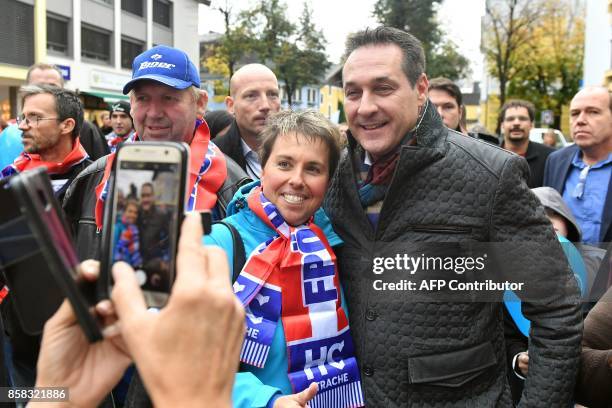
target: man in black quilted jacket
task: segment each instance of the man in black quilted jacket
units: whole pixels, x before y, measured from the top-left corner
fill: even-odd
[[[382,27],[357,33],[347,41],[347,59],[343,69],[344,104],[349,126],[349,144],[326,196],[325,209],[345,243],[337,255],[367,407],[512,407],[512,401],[507,381],[501,306],[503,290],[485,290],[475,285],[461,292],[448,288],[459,281],[477,283],[486,278],[496,282],[511,281],[522,304],[523,313],[531,322],[529,353],[530,365],[521,402],[524,406],[569,406],[575,377],[582,329],[577,288],[548,220],[526,183],[529,170],[524,158],[446,128],[427,96],[428,83],[422,46],[414,36],[393,28]],[[470,246],[486,265],[483,271],[458,267],[463,249]],[[424,261],[436,256],[450,259],[451,269],[415,267],[410,273],[407,258]]]

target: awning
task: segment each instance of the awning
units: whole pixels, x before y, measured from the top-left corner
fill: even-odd
[[[120,100],[129,100],[129,96],[118,93],[110,93],[94,91],[80,91],[80,93],[97,97],[104,99],[107,102],[116,102]]]

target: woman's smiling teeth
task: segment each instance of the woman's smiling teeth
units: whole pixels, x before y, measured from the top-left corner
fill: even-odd
[[[286,193],[285,193],[281,195],[288,203],[294,204],[298,204],[303,202],[305,198],[305,196]]]

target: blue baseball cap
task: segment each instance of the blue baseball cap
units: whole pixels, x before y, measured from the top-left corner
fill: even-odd
[[[200,88],[200,81],[199,72],[186,53],[179,49],[166,46],[156,46],[140,54],[134,59],[132,67],[132,79],[123,87],[123,94],[127,94],[135,85],[137,81],[144,80],[149,80],[156,81],[176,89],[185,89],[193,85]]]

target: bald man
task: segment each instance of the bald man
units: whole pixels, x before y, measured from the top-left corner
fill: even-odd
[[[261,64],[248,64],[236,71],[230,81],[230,96],[226,97],[226,106],[228,111],[234,115],[234,120],[228,132],[224,135],[215,139],[215,144],[222,150],[224,154],[230,157],[243,168],[252,179],[259,179],[261,172],[260,160],[257,152],[259,148],[259,136],[265,125],[268,115],[280,111],[280,102],[278,81],[274,73],[267,67]]]
[[[570,104],[570,130],[575,144],[550,154],[547,159],[544,176],[544,185],[552,187],[561,193],[581,228],[583,242],[589,243],[612,242],[612,96],[606,87],[589,87],[579,91],[573,98]]]

